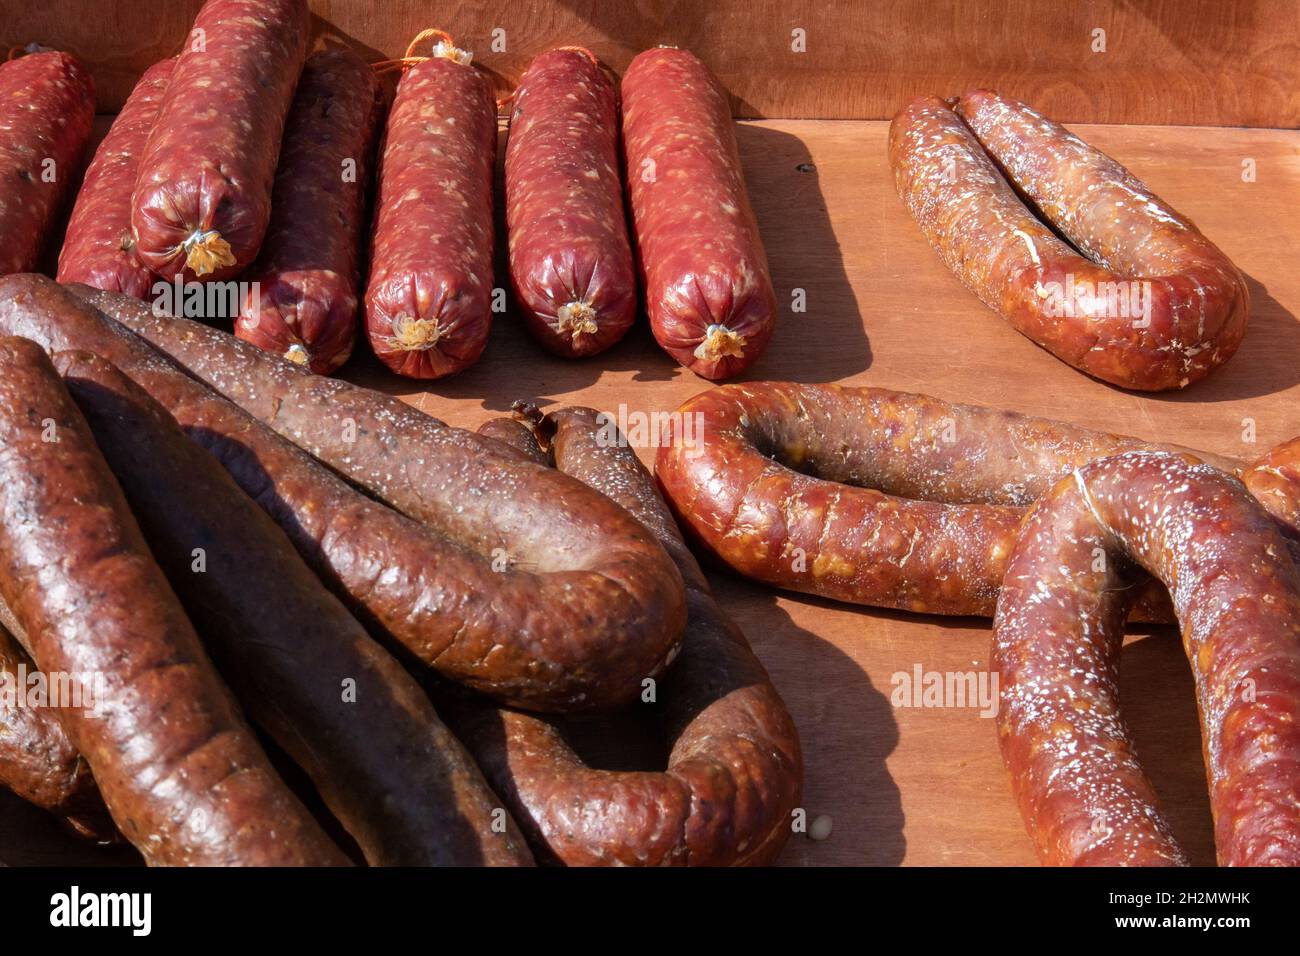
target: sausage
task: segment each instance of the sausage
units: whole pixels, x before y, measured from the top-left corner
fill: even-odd
[[[286,114],[307,53],[310,23],[307,0],[205,0],[179,57],[154,127],[145,145],[131,201],[131,221],[137,256],[150,270],[169,281],[182,274],[187,279],[217,280],[231,278],[254,260],[267,228],[271,194]]]
[[[682,654],[665,675],[655,708],[671,750],[665,771],[619,772],[589,768],[565,740],[563,725],[554,720],[510,710],[483,708],[464,716],[466,739],[501,792],[507,796],[541,854],[566,865],[760,865],[772,861],[785,843],[802,790],[803,770],[799,736],[778,693],[740,631],[717,604],[700,569],[680,535],[650,477],[626,443],[607,441],[607,423],[592,409],[570,408],[551,413],[540,426],[551,435],[551,450],[557,466],[611,497],[649,528],[671,554],[686,582],[689,616]],[[488,431],[527,454],[531,434],[520,426],[511,438],[507,424],[489,423]]]
[[[546,51],[532,61],[514,94],[505,162],[505,183],[510,272],[515,296],[522,306],[526,327],[550,351],[570,359],[597,354],[621,339],[636,318],[637,289],[618,167],[618,111],[616,90],[591,53],[565,48]]]
[[[155,64],[142,75],[93,157],[76,198],[59,257],[57,277],[60,282],[77,282],[146,299],[155,281],[152,272],[135,256],[131,224],[131,198],[144,146],[153,129],[176,62],[174,57]]]
[[[1134,752],[1117,695],[1119,654],[1133,561],[1169,587],[1195,681],[1218,856],[1221,865],[1300,865],[1300,571],[1275,524],[1239,481],[1187,456],[1133,451],[1079,467],[1044,494],[1026,520],[1008,564],[994,622],[992,666],[1000,675],[999,740],[1021,813],[1044,863],[1051,865],[1175,865],[1187,862],[1158,807],[1154,791]]]
[[[315,453],[351,477],[389,474],[388,498],[415,512],[414,521],[360,493],[285,439],[204,387],[99,312],[46,279],[23,276],[0,280],[0,329],[24,332],[51,349],[88,349],[113,362],[169,410],[189,434],[219,459],[239,485],[281,525],[305,559],[362,619],[440,673],[505,701],[538,710],[613,707],[636,696],[642,679],[656,676],[676,652],[686,614],[680,575],[657,543],[619,509],[580,483],[546,469],[507,460],[486,442],[423,415],[406,405],[278,359],[223,332],[200,346],[203,325],[157,316],[137,299],[76,287],[91,301],[110,304],[137,329],[196,359],[194,373],[211,375],[258,414],[269,396],[283,413],[270,421],[297,441],[316,440]]]
[[[431,379],[453,374],[477,362],[486,344],[492,317],[493,261],[493,186],[497,129],[495,99],[486,80],[460,51],[445,47],[447,55],[437,55],[408,69],[399,82],[387,123],[379,176],[370,275],[365,297],[367,334],[375,355],[393,371],[408,377]]]
[[[0,64],[0,167],[5,171],[0,183],[0,275],[30,271],[37,266],[67,190],[78,172],[80,160],[94,122],[94,85],[90,74],[75,56],[63,51],[34,52]]]
[[[371,865],[408,866],[530,863],[531,859],[514,822],[503,817],[502,833],[494,832],[493,813],[500,805],[469,755],[441,722],[424,692],[398,661],[383,650],[304,564],[285,535],[198,445],[190,441],[167,412],[112,365],[88,352],[60,352],[53,358],[139,519],[146,538],[213,657],[253,719],[308,774],[329,809],[355,839]]]
[[[776,304],[766,257],[745,186],[727,94],[704,64],[684,49],[660,48],[643,52],[633,59],[622,80],[623,133],[629,191],[648,314],[656,340],[672,357],[698,375],[713,381],[733,377],[751,365],[765,349],[774,329]]]
[[[1126,388],[1155,391],[1184,388],[1232,357],[1245,331],[1250,299],[1242,274],[1218,248],[1121,165],[1021,103],[990,91],[969,92],[952,106],[936,97],[921,97],[904,108],[891,123],[889,150],[897,191],[939,257],[988,306],[1003,316],[1014,328],[1067,363],[1103,381]],[[1041,220],[1020,199],[1029,201]]]
[[[383,103],[382,92],[372,68],[348,48],[336,48],[314,54],[307,60],[286,124],[273,195],[270,221],[259,257],[242,280],[252,284],[234,326],[236,335],[265,349],[327,375],[349,358],[357,335],[362,236],[365,224],[367,194]]]
[[[32,642],[35,661],[46,674],[67,674],[94,695],[90,706],[62,706],[58,713],[71,741],[88,762],[115,823],[151,865],[335,865],[347,860],[277,777],[203,651],[199,640],[157,565],[86,424],[46,356],[34,342],[6,338],[0,352],[0,593]]]

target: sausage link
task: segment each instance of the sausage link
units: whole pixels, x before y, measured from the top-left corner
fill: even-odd
[[[131,203],[131,222],[138,257],[151,271],[165,278],[227,279],[238,273],[255,258],[267,227],[272,189],[286,114],[307,53],[310,21],[307,0],[207,0],[199,11],[178,61],[141,159]]]
[[[367,194],[383,103],[382,92],[372,69],[348,48],[321,51],[308,58],[286,124],[273,194],[270,221],[258,258],[242,281],[253,283],[234,326],[236,335],[267,350],[327,375],[349,358],[357,335],[361,242],[365,224]]]
[[[899,195],[944,263],[987,305],[1008,320],[1013,327],[1072,366],[1111,384],[1142,390],[1182,389],[1232,357],[1244,333],[1249,307],[1245,278],[1221,251],[1121,165],[1015,100],[984,90],[967,93],[953,106],[933,96],[916,99],[895,117],[890,130],[890,158]],[[1025,195],[1042,221],[1018,197]]]
[[[62,51],[32,53],[0,64],[0,169],[4,170],[0,183],[0,275],[29,271],[36,268],[69,185],[74,181],[94,120],[94,85],[90,74],[75,56]]]
[[[91,707],[61,706],[59,716],[73,744],[86,757],[115,823],[152,865],[333,865],[347,862],[274,773],[203,651],[195,632],[150,554],[138,526],[78,410],[36,343],[10,338],[0,344],[0,549],[0,592],[32,642],[35,660],[44,672],[76,675],[82,686],[103,684]]]
[[[659,674],[678,646],[686,614],[680,574],[657,541],[621,509],[573,478],[529,463],[510,460],[488,441],[424,415],[404,402],[282,361],[207,325],[161,315],[127,297],[75,287],[71,290],[153,343],[237,405],[356,484],[425,527],[391,518],[345,525],[338,494],[330,508],[308,505],[280,522],[329,529],[328,545],[345,550],[375,541],[375,564],[330,563],[337,578],[362,575],[355,593],[366,607],[382,607],[389,630],[409,649],[447,675],[519,706],[545,710],[609,707],[634,698],[642,679]],[[401,557],[408,570],[404,577],[379,572]],[[305,547],[316,549],[325,538],[316,535]],[[0,318],[6,308],[0,282]],[[375,503],[362,497],[369,516]]]
[[[591,409],[571,408],[551,413],[540,426],[552,433],[551,448],[557,467],[583,480],[626,508],[660,540],[680,569],[687,587],[689,614],[682,654],[664,676],[659,718],[671,748],[666,770],[658,772],[614,772],[589,768],[566,742],[561,724],[517,711],[483,708],[466,718],[467,739],[498,788],[509,799],[541,853],[567,865],[761,865],[776,857],[790,832],[791,812],[799,803],[804,776],[798,734],[779,695],[738,628],[719,607],[649,475],[627,444],[610,440],[606,422]],[[489,429],[527,454],[530,433],[520,425],[511,438],[504,424],[490,424]]]
[[[85,349],[111,361],[168,409],[191,436],[219,459],[239,485],[284,528],[304,558],[357,614],[440,673],[505,701],[538,710],[613,707],[636,696],[641,680],[657,675],[676,651],[686,615],[680,575],[656,542],[613,504],[575,481],[542,468],[508,460],[485,440],[454,430],[403,405],[278,359],[223,332],[202,362],[227,385],[236,380],[259,402],[268,395],[260,389],[272,372],[305,392],[280,392],[286,417],[273,425],[326,426],[317,437],[339,442],[354,431],[356,452],[367,466],[406,474],[401,490],[430,510],[432,527],[392,510],[353,488],[303,451],[198,382],[98,311],[40,276],[0,278],[0,328],[33,337],[51,350]],[[137,299],[77,287],[91,300],[113,303],[141,329],[155,321],[193,348],[202,325],[157,318]]]
[[[1030,512],[1013,550],[995,615],[992,666],[1000,675],[999,740],[1020,809],[1044,863],[1055,865],[1169,865],[1187,862],[1157,805],[1154,792],[1138,761],[1117,699],[1118,661],[1132,577],[1126,562],[1134,562],[1169,587],[1195,681],[1219,862],[1225,865],[1300,865],[1300,571],[1275,524],[1239,481],[1187,456],[1131,452],[1084,465],[1055,485]]]
[[[471,758],[438,717],[421,687],[323,587],[279,528],[236,485],[210,456],[187,438],[167,412],[113,366],[88,352],[61,352],[53,358],[141,522],[147,540],[221,670],[252,717],[308,774],[328,807],[358,843],[371,865],[408,866],[529,863],[531,858],[512,820],[499,835],[493,829],[493,811],[500,806]],[[204,563],[196,570],[196,551]]]
[[[493,256],[493,188],[497,131],[495,99],[485,78],[474,67],[440,55],[412,67],[402,77],[388,118],[379,177],[370,278],[365,298],[367,333],[376,356],[396,373],[415,378],[439,378],[460,371],[477,361],[486,344],[492,318]]]
[[[621,339],[636,318],[637,290],[619,172],[617,98],[615,88],[593,57],[581,51],[556,48],[534,58],[514,94],[505,164],[505,182],[510,270],[515,296],[523,306],[527,329],[548,349],[570,359],[599,353]]]
[[[705,65],[684,49],[660,48],[643,52],[633,59],[622,80],[623,132],[629,191],[649,317],[656,340],[674,359],[702,377],[717,380],[735,376],[752,364],[766,347],[774,328],[776,305],[767,260],[745,186],[727,95]]]
[[[176,63],[174,57],[155,64],[146,71],[133,90],[92,159],[72,210],[59,259],[57,277],[60,282],[81,282],[97,288],[120,292],[142,299],[148,295],[155,278],[135,254],[131,225],[131,195],[136,181],[142,152],[155,123]]]

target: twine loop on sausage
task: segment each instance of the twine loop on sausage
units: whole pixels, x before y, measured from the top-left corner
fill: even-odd
[[[716,362],[725,357],[744,358],[744,346],[747,340],[746,336],[721,325],[714,324],[707,327],[705,338],[694,351],[695,358],[705,361]]]
[[[393,59],[377,61],[371,65],[377,74],[383,74],[398,70],[404,73],[413,66],[435,58],[444,58],[465,66],[471,66],[473,53],[456,47],[453,39],[448,32],[435,28],[426,28],[418,33],[410,42],[403,56]],[[418,46],[429,39],[437,39],[429,56],[416,56],[415,51]]]
[[[180,249],[185,252],[186,266],[197,276],[201,277],[225,268],[233,267],[238,263],[230,245],[217,230],[206,230],[197,229],[181,244]]]
[[[595,309],[586,301],[575,301],[566,304],[558,309],[556,314],[557,322],[556,331],[561,334],[568,334],[576,345],[579,336],[584,334],[593,335],[598,331],[598,326],[595,320],[597,314]]]
[[[386,344],[394,350],[409,351],[421,351],[436,348],[438,341],[447,330],[440,327],[437,318],[421,318],[403,313],[394,318],[391,323],[392,335],[385,337]]]

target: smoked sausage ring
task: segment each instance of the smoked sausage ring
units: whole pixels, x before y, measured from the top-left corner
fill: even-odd
[[[1118,704],[1118,661],[1134,563],[1168,586],[1195,680],[1219,862],[1225,865],[1300,865],[1300,571],[1274,521],[1238,480],[1185,455],[1131,452],[1084,465],[1062,479],[1038,501],[1021,530],[998,601],[990,666],[1000,673],[999,740],[1022,816],[1045,864],[1172,865],[1185,863],[1136,756]]]
[[[1177,390],[1200,379],[1234,355],[1246,328],[1250,300],[1244,277],[1219,248],[1118,163],[1020,102],[978,89],[951,103],[933,96],[920,97],[901,110],[891,124],[889,150],[898,193],[939,257],[980,299],[1023,334],[1079,370],[1116,386],[1142,390]]]

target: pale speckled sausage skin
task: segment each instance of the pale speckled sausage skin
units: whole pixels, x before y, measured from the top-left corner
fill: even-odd
[[[633,59],[622,80],[623,132],[629,194],[645,291],[646,307],[656,340],[677,361],[705,379],[720,380],[738,375],[754,362],[766,347],[775,324],[776,304],[765,253],[746,190],[727,95],[705,65],[685,50],[661,48],[645,51]]]
[[[613,83],[590,57],[579,51],[558,49],[545,52],[534,59],[514,93],[505,161],[505,185],[510,270],[513,288],[529,332],[551,352],[573,358],[596,354],[620,340],[634,322],[637,306],[637,289],[619,171],[617,95]]]
[[[309,366],[315,372],[328,375],[349,358],[357,335],[361,250],[366,221],[366,206],[378,129],[385,103],[373,69],[347,47],[319,51],[308,58],[287,119],[272,198],[271,217],[259,256],[241,280],[253,284],[234,325],[236,335],[270,352]]]
[[[59,716],[74,745],[86,758],[115,822],[151,865],[343,865],[347,861],[278,778],[203,651],[198,638],[153,558],[118,486],[75,405],[37,343],[12,338],[0,343],[0,505],[0,594],[21,623],[43,672],[102,676],[98,717],[84,708],[62,707]]]
[[[0,328],[24,332],[53,349],[81,348],[108,358],[157,398],[287,532],[308,562],[355,611],[440,673],[516,705],[545,710],[610,708],[636,696],[641,680],[659,673],[676,652],[686,614],[680,575],[656,541],[617,508],[579,482],[543,468],[506,462],[486,441],[430,418],[398,400],[309,372],[206,325],[158,316],[137,300],[80,286],[67,291],[37,276],[0,280]],[[280,435],[204,387],[94,308],[66,300],[74,292],[104,307],[256,415],[264,415]],[[287,439],[292,439],[413,517],[405,516],[358,492]]]
[[[981,300],[1023,334],[1074,367],[1111,384],[1139,390],[1178,389],[1199,380],[1233,355],[1245,331],[1250,299],[1243,275],[1217,247],[1118,163],[1013,99],[982,90],[968,93],[952,105],[935,97],[921,97],[902,109],[891,125],[889,150],[897,191],[940,258]],[[1075,246],[1067,245],[1021,201],[1024,194],[1040,215]]]
[[[130,221],[132,195],[144,146],[154,126],[176,62],[174,58],[156,63],[147,70],[136,85],[89,164],[71,214],[59,259],[57,277],[60,282],[81,282],[95,287],[146,299],[156,278],[135,254]]]
[[[734,623],[718,608],[704,576],[677,529],[651,478],[628,445],[608,442],[609,429],[592,409],[570,408],[553,412],[541,423],[557,467],[585,481],[627,509],[661,541],[680,569],[687,586],[689,615],[681,656],[663,676],[654,705],[639,703],[632,707],[655,711],[671,750],[664,771],[618,772],[589,768],[565,740],[562,724],[513,710],[481,708],[465,717],[463,733],[501,793],[507,795],[541,855],[566,865],[762,865],[776,857],[790,833],[792,810],[799,804],[804,773],[798,734],[777,690]],[[530,433],[519,424],[498,420],[483,426],[486,433],[536,459],[541,453]]]
[[[1044,863],[1056,865],[1178,865],[1186,862],[1157,805],[1153,790],[1134,752],[1118,699],[1118,662],[1133,562],[1169,586],[1195,681],[1218,859],[1224,865],[1300,865],[1300,570],[1275,524],[1239,481],[1187,456],[1134,451],[1081,466],[1042,497],[1026,520],[1010,559],[995,618],[991,666],[1000,674],[999,739],[1020,809]]]
[[[311,20],[306,0],[207,0],[199,12],[180,55],[141,160],[132,200],[131,222],[138,256],[154,273],[169,280],[182,273],[186,279],[219,280],[234,276],[253,261],[262,242],[270,214],[271,193],[285,119],[307,52]],[[214,230],[228,243],[235,262],[198,276],[187,266],[186,239]]]
[[[243,493],[218,463],[184,434],[168,412],[104,359],[85,352],[61,352],[52,357],[137,514],[149,545],[195,623],[196,629],[252,719],[306,772],[327,805],[361,847],[367,861],[374,866],[527,865],[532,860],[513,821],[494,833],[492,812],[501,805],[462,746],[439,719],[422,688],[325,589],[274,522]],[[195,548],[202,551],[204,567],[195,571]]]
[[[38,52],[0,63],[0,167],[5,171],[0,182],[0,275],[33,270],[37,265],[64,196],[73,181],[94,120],[94,85],[90,74],[75,56],[64,52]]]
[[[400,80],[384,134],[371,258],[371,273],[365,297],[367,335],[377,357],[396,373],[409,377],[429,379],[452,375],[477,361],[486,344],[492,318],[493,254],[493,186],[497,132],[495,101],[487,81],[474,67],[436,56],[409,69]]]

